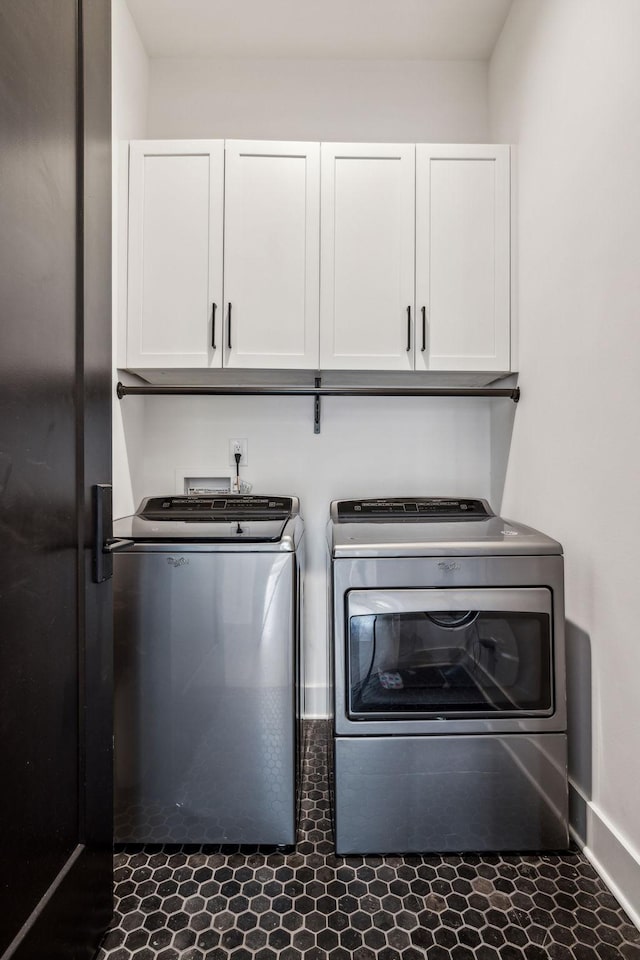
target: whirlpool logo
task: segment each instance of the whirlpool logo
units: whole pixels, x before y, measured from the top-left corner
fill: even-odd
[[[456,571],[461,569],[461,564],[454,560],[445,560],[437,562],[438,567],[442,570],[448,572]]]
[[[170,565],[174,567],[180,567],[189,564],[189,560],[184,557],[174,558],[176,557],[168,557],[166,562]]]

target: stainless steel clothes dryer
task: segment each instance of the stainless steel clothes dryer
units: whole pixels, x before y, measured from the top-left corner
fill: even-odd
[[[115,522],[114,535],[130,542],[114,556],[115,633],[115,768],[116,838],[118,842],[292,845],[296,839],[296,793],[298,693],[297,674],[303,531],[298,499],[285,497],[229,496],[218,497],[168,496],[145,499],[135,515]]]
[[[334,718],[334,806],[336,849],[339,854],[563,849],[568,843],[563,566],[561,545],[537,531],[495,516],[486,501],[461,497],[333,501],[328,532],[332,567]]]

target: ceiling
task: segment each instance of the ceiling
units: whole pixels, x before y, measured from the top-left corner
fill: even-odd
[[[379,59],[392,60],[432,59],[437,60],[485,60],[489,58],[513,0],[126,0],[148,53],[152,57]]]

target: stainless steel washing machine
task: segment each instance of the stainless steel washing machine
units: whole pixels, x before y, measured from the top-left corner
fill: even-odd
[[[298,669],[303,531],[298,499],[285,497],[227,496],[219,497],[169,496],[145,499],[135,515],[115,522],[114,535],[126,542],[114,557],[115,637],[115,780],[116,840],[120,842],[213,844],[290,845],[296,841],[296,792],[298,701]]]
[[[328,531],[332,570],[334,743],[333,780],[336,851],[344,854],[565,849],[568,844],[568,810],[563,573],[561,544],[533,529],[495,516],[486,501],[477,498],[427,498],[333,501]]]

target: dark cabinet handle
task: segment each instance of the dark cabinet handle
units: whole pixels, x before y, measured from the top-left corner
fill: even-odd
[[[228,308],[228,349],[232,349],[231,330],[232,304],[229,301]]]
[[[212,349],[216,349],[215,331],[216,313],[217,305],[214,301],[212,304],[212,334],[211,345]]]
[[[422,318],[422,343],[421,352],[425,352],[426,348],[426,306],[422,306],[421,310]]]
[[[407,345],[406,349],[408,353],[411,348],[411,306],[407,306]]]

